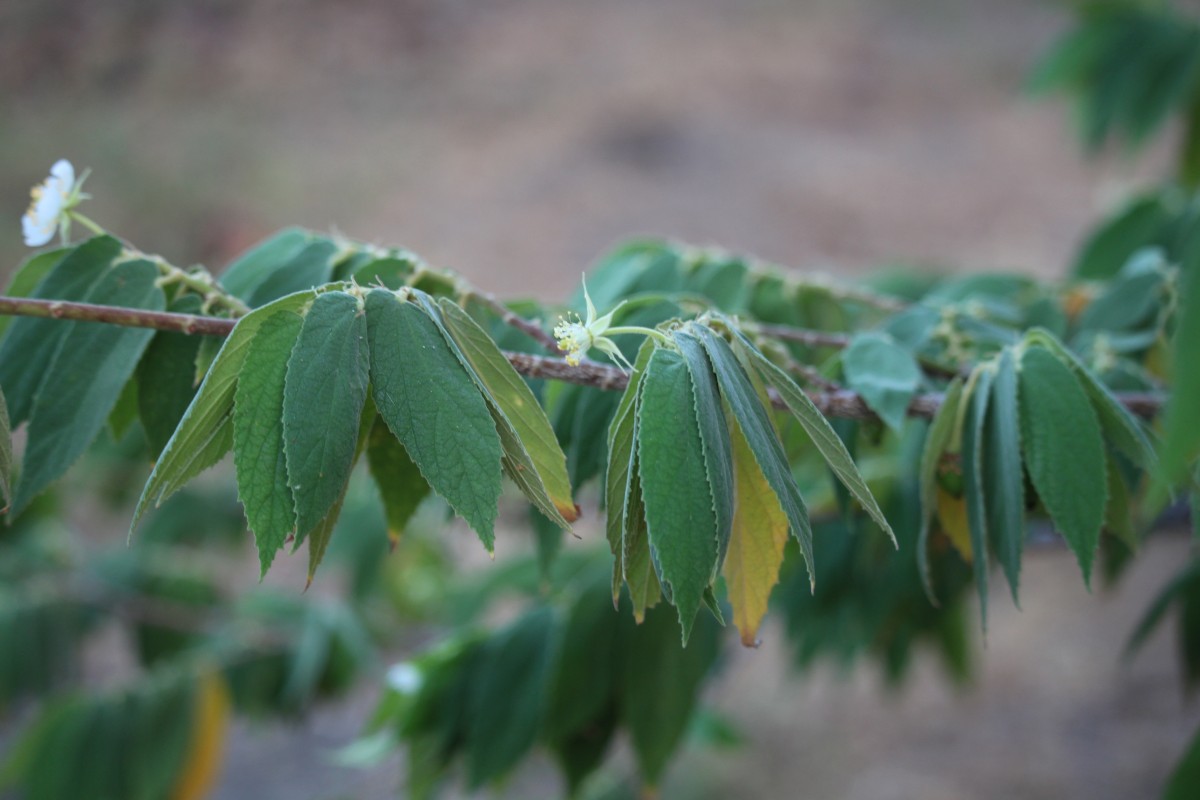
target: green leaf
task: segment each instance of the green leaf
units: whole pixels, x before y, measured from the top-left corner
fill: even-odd
[[[630,480],[634,469],[636,433],[636,403],[645,368],[654,350],[653,342],[648,338],[639,350],[629,381],[611,421],[607,441],[608,462],[605,477],[606,536],[614,558],[611,590],[614,604],[618,601],[621,583],[625,576],[624,542],[627,535],[626,512],[631,490],[640,491],[640,483]],[[644,525],[644,519],[634,523]]]
[[[46,376],[32,409],[22,475],[15,490],[12,514],[17,515],[84,452],[101,429],[153,335],[153,331],[91,322],[60,323],[66,330],[58,349],[45,366]],[[119,306],[158,311],[165,307],[165,298],[155,283],[160,273],[151,261],[137,260],[114,266],[88,295],[87,301],[99,305]]]
[[[313,241],[315,235],[303,229],[291,227],[282,230],[245,252],[226,268],[220,276],[219,281],[229,292],[247,301],[254,290],[279,268],[290,263]]]
[[[18,427],[28,419],[40,387],[44,382],[61,343],[71,329],[71,325],[60,320],[23,317],[12,321],[0,346],[0,383],[6,395],[10,420],[13,427]],[[119,241],[109,236],[100,236],[84,242],[60,260],[38,285],[31,297],[49,300],[86,301],[93,289],[106,274],[113,261],[121,252],[122,247]]]
[[[218,462],[231,447],[233,439],[232,414],[238,377],[255,335],[265,320],[278,311],[287,310],[300,311],[313,299],[312,292],[301,292],[278,300],[241,318],[222,346],[174,433],[160,455],[139,500],[130,529],[130,535],[150,502],[158,505],[194,477]]]
[[[2,390],[0,390],[0,492],[3,496],[6,508],[11,501],[11,481],[13,461],[11,432],[6,402]]]
[[[117,400],[106,421],[113,442],[120,442],[132,426],[138,419],[138,387],[136,377],[125,383]]]
[[[907,409],[921,382],[922,374],[911,353],[897,344],[886,334],[874,332],[856,334],[847,348],[842,352],[841,359],[847,388],[859,393],[868,406],[894,431],[901,432],[907,413]]]
[[[1091,567],[1107,503],[1106,459],[1099,424],[1087,395],[1073,371],[1044,347],[1027,347],[1020,361],[1019,391],[1022,447],[1030,478],[1052,520],[1079,561],[1086,583],[1090,583]]]
[[[821,454],[836,477],[895,544],[896,538],[891,526],[859,471],[845,444],[825,417],[806,394],[787,373],[771,362],[738,331],[734,345],[740,361],[753,363],[766,382],[776,389],[792,414]]]
[[[468,786],[474,789],[505,774],[521,759],[533,744],[541,716],[555,641],[555,616],[549,608],[540,608],[529,613],[486,642],[471,691],[470,703],[472,723],[468,731],[467,752]]]
[[[787,516],[791,533],[798,541],[810,575],[810,586],[815,580],[812,550],[812,533],[806,508],[790,469],[783,447],[776,433],[764,402],[728,344],[707,328],[697,327],[696,331],[700,337],[714,369],[722,396],[729,405],[761,469]]]
[[[641,469],[635,451],[629,474],[628,499],[623,517],[624,537],[622,548],[622,557],[625,581],[629,589],[635,622],[641,623],[648,609],[654,607],[663,596],[664,588],[660,582],[658,568],[651,550],[642,487]],[[635,431],[635,442],[638,437]]]
[[[1193,260],[1182,280],[1181,310],[1173,340],[1173,378],[1172,395],[1166,411],[1162,468],[1162,474],[1168,483],[1175,483],[1184,478],[1190,465],[1200,458],[1200,345],[1200,264]]]
[[[492,409],[505,453],[505,470],[533,503],[545,514],[566,529],[578,516],[566,468],[566,460],[544,411],[525,382],[479,325],[455,304],[443,298],[436,306],[450,339],[457,348]],[[431,307],[433,302],[426,300],[427,307]]]
[[[676,331],[673,337],[687,364],[693,389],[695,411],[700,431],[704,458],[717,526],[718,558],[716,568],[719,572],[729,545],[734,513],[733,461],[730,431],[727,427],[717,382],[702,345],[696,338],[682,331]]]
[[[288,363],[284,392],[283,411],[284,446],[289,484],[296,502],[296,545],[324,519],[340,496],[353,464],[360,419],[367,396],[369,373],[366,318],[359,299],[344,292],[336,291],[318,295],[309,309]]]
[[[991,394],[983,440],[983,486],[986,496],[987,529],[997,556],[1005,572],[1015,604],[1019,606],[1018,589],[1022,550],[1026,533],[1025,522],[1024,476],[1022,466],[1017,390],[1017,372],[1012,349],[1005,349],[999,357]]]
[[[315,238],[291,260],[281,264],[258,285],[250,295],[248,302],[252,307],[257,307],[292,293],[308,290],[328,284],[332,280],[333,264],[339,248],[334,242],[324,238]]]
[[[1069,368],[1085,391],[1108,439],[1138,466],[1146,470],[1152,470],[1156,463],[1154,449],[1140,422],[1080,360],[1077,356],[1046,330],[1034,329],[1025,336],[1026,344],[1035,344],[1045,348]]]
[[[294,527],[296,518],[292,492],[289,486],[283,431],[284,390],[289,358],[303,326],[304,318],[291,309],[276,312],[264,321],[249,346],[236,386],[233,420],[233,447],[239,497],[259,552],[261,575],[265,575],[276,554]]]
[[[685,643],[705,590],[714,578],[718,557],[717,524],[712,493],[708,481],[700,430],[695,411],[693,388],[686,361],[677,353],[660,347],[651,357],[643,381],[638,409],[637,446],[646,523],[660,578],[678,611]]]
[[[136,374],[137,396],[137,410],[153,455],[157,456],[164,448],[195,395],[194,360],[204,337],[175,332],[162,331],[155,334],[138,366]],[[202,299],[189,293],[171,305],[169,310],[179,313],[200,314]]]
[[[1116,275],[1134,253],[1143,247],[1159,244],[1164,232],[1173,216],[1165,204],[1161,195],[1156,194],[1137,198],[1116,215],[1096,229],[1082,247],[1072,269],[1074,277],[1097,280],[1107,279]]]
[[[41,282],[74,248],[64,247],[38,253],[29,258],[17,269],[4,293],[8,297],[29,297]],[[17,317],[11,316],[0,316],[0,336]]]
[[[607,601],[607,587],[601,580],[588,584],[574,601],[562,626],[561,643],[549,677],[546,704],[542,722],[542,736],[549,741],[565,738],[585,729],[603,715],[606,707],[613,701],[617,676],[615,670],[621,618]]]
[[[994,373],[986,364],[976,368],[968,382],[965,415],[962,428],[961,467],[974,574],[980,604],[981,622],[986,631],[988,584],[987,513],[983,469],[983,452],[986,446],[984,438],[986,416]]]
[[[937,605],[928,558],[928,541],[932,519],[937,503],[937,474],[940,461],[954,434],[963,392],[963,381],[956,377],[948,387],[926,435],[920,465],[919,486],[921,510],[921,523],[918,536],[917,555],[919,570],[924,588],[932,604]]]
[[[697,620],[690,642],[685,649],[678,640],[679,624],[666,608],[659,608],[648,613],[643,624],[635,626],[623,625],[620,651],[623,662],[620,674],[619,696],[621,717],[630,735],[631,742],[641,773],[651,785],[657,784],[686,732],[696,705],[700,688],[716,660],[720,645],[720,628],[706,615]]]
[[[1193,800],[1200,792],[1200,728],[1198,728],[1188,745],[1180,760],[1176,763],[1163,794],[1162,800]]]
[[[430,487],[402,445],[391,432],[384,420],[380,418],[375,421],[370,433],[367,449],[367,458],[370,471],[376,482],[384,508],[389,540],[393,546],[398,542],[409,521],[422,501],[430,491]]]
[[[402,302],[390,291],[374,290],[368,295],[366,303],[373,397],[380,414],[431,487],[476,531],[490,553],[494,548],[494,525],[501,488],[502,446],[486,402],[432,318],[415,303]]]

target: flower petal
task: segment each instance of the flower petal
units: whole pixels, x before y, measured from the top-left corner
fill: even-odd
[[[63,182],[65,191],[69,193],[75,182],[75,171],[71,162],[65,159],[60,159],[51,167],[50,174]]]

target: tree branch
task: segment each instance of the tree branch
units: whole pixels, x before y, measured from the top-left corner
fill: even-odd
[[[112,324],[199,335],[228,336],[237,321],[212,317],[52,300],[0,296],[0,315],[26,316]],[[620,391],[628,385],[628,376],[616,367],[585,360],[576,367],[561,359],[523,353],[505,352],[506,357],[518,373],[527,377],[558,380],[603,390]],[[815,405],[826,416],[870,421],[876,417],[857,393],[846,390],[807,393]],[[1161,395],[1148,393],[1120,393],[1117,398],[1133,413],[1144,418],[1152,417],[1163,407],[1164,399]],[[908,409],[909,416],[932,418],[943,400],[940,392],[915,396]],[[782,409],[786,407],[780,397],[771,389],[770,394],[774,407]]]

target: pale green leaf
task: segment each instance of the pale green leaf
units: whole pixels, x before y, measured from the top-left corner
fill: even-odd
[[[900,432],[906,419],[908,407],[922,380],[922,373],[911,353],[897,344],[886,334],[875,332],[864,332],[854,336],[848,347],[842,352],[841,358],[846,385],[850,389],[859,393],[868,406],[894,431]]]
[[[950,384],[926,435],[920,466],[919,486],[921,509],[921,523],[917,545],[917,557],[920,574],[927,595],[932,603],[937,604],[928,557],[928,542],[932,518],[937,504],[937,473],[941,458],[951,440],[958,417],[963,388],[962,379],[956,378]]]

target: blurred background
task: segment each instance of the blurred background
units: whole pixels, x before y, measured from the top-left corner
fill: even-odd
[[[1118,151],[1084,161],[1062,104],[1023,98],[1022,83],[1035,58],[1068,23],[1067,11],[1050,3],[851,0],[595,0],[586,4],[542,0],[364,0],[334,4],[303,0],[172,2],[164,0],[8,0],[0,6],[0,220],[0,267],[11,271],[25,256],[18,221],[33,186],[61,156],[93,171],[85,214],[174,264],[203,263],[216,270],[236,253],[283,225],[296,224],[410,249],[506,297],[565,298],[591,261],[619,240],[649,233],[743,251],[789,266],[852,278],[897,263],[946,271],[1000,269],[1061,276],[1084,231],[1140,183],[1161,173],[1170,153],[1163,147],[1133,159]],[[761,649],[735,653],[708,698],[743,731],[746,744],[729,752],[689,752],[672,772],[666,795],[682,797],[1146,797],[1156,791],[1194,726],[1198,708],[1184,701],[1169,633],[1161,632],[1131,664],[1120,653],[1136,619],[1188,550],[1182,536],[1153,539],[1116,592],[1083,589],[1071,554],[1053,548],[1028,556],[1020,613],[998,581],[986,647],[978,647],[975,685],[956,689],[930,661],[897,693],[886,692],[876,667],[792,673],[777,628],[768,626]],[[387,797],[397,784],[398,758],[366,771],[331,766],[328,752],[354,739],[376,696],[372,687],[288,726],[236,723],[217,798]],[[554,781],[534,774],[512,796],[541,796]]]

